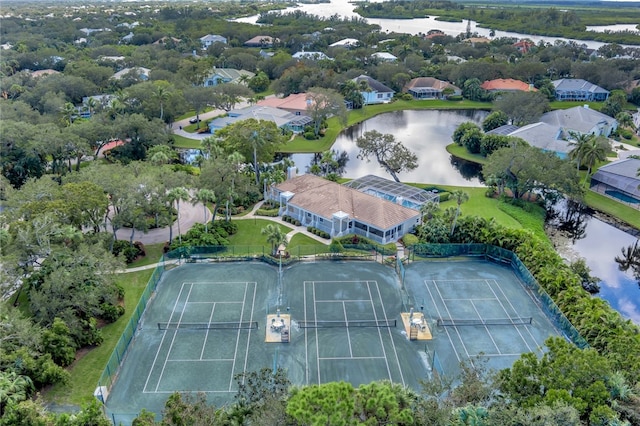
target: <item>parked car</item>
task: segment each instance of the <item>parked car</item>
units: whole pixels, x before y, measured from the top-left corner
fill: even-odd
[[[197,119],[199,118],[194,117],[194,118],[189,119],[189,123],[194,124],[202,120]]]

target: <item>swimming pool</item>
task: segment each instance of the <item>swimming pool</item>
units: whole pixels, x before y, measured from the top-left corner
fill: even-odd
[[[614,190],[607,190],[606,189],[605,194],[613,198],[615,198],[621,201],[632,204],[640,204],[640,200],[636,199],[621,192]]]

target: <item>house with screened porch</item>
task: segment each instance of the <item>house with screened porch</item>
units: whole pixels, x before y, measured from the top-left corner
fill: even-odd
[[[271,188],[266,197],[281,203],[280,214],[296,218],[305,226],[310,226],[329,233],[333,238],[351,234],[357,234],[383,244],[394,242],[411,231],[420,223],[421,217],[419,209],[406,207],[406,200],[400,196],[396,197],[395,202],[367,192],[361,188],[357,189],[336,183],[311,174],[303,174],[289,179]]]

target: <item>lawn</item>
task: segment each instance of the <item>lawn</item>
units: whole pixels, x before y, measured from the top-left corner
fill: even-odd
[[[187,138],[179,135],[173,134],[174,144],[174,148],[195,149],[201,149],[201,141],[198,139],[193,139]]]
[[[268,220],[255,218],[251,219],[237,220],[233,221],[238,227],[238,232],[235,234],[229,237],[230,245],[235,246],[259,246],[270,247],[265,235],[262,235],[261,230],[269,224],[277,224],[283,232],[286,233],[290,232],[292,228],[276,222]]]
[[[103,341],[102,345],[91,349],[87,352],[82,351],[78,352],[85,355],[69,367],[71,378],[68,384],[54,386],[44,394],[46,400],[62,404],[73,404],[80,405],[86,403],[92,399],[94,390],[115,346],[129,321],[153,271],[149,270],[117,275],[117,282],[125,288],[125,314],[115,322],[102,328]]]
[[[132,268],[144,266],[152,264],[158,262],[160,258],[163,254],[164,243],[160,243],[156,244],[150,244],[144,246],[146,254],[145,257],[139,259],[126,266],[128,268]]]

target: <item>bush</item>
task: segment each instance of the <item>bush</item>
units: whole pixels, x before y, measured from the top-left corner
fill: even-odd
[[[262,209],[262,208],[256,210],[255,214],[259,216],[273,217],[277,217],[279,213],[279,209]]]
[[[113,246],[112,253],[116,256],[123,255],[127,264],[132,263],[137,257],[145,255],[144,247],[141,242],[135,242],[132,246],[128,241],[124,240],[116,240]]]
[[[402,240],[403,244],[407,247],[411,247],[419,242],[419,240],[417,236],[413,234],[405,234],[402,238]]]
[[[618,132],[622,138],[629,140],[631,140],[633,136],[633,132],[631,130],[627,129],[618,129]]]
[[[303,134],[305,139],[310,140],[315,140],[319,138],[314,134],[316,133],[312,131],[310,132],[306,132]]]
[[[115,322],[118,318],[124,314],[125,310],[123,306],[104,303],[101,305],[102,313],[100,316],[101,319],[103,319],[109,323]]]
[[[441,202],[448,201],[450,198],[451,194],[449,192],[439,193],[439,201]]]
[[[463,96],[461,95],[450,95],[452,96],[448,96],[446,99],[450,101],[461,101],[463,100]]]

